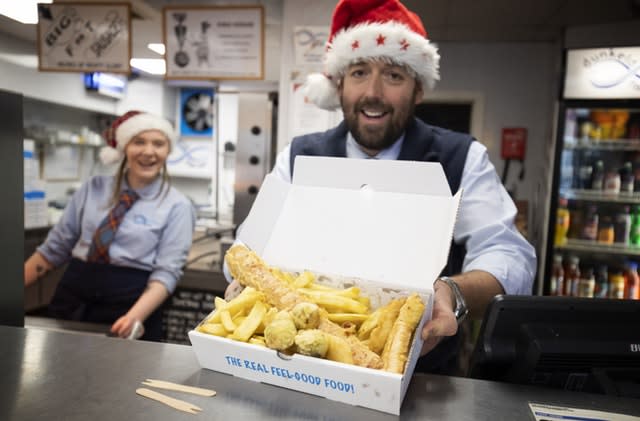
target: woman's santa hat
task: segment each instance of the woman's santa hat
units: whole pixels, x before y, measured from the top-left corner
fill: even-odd
[[[337,84],[348,66],[361,59],[370,59],[383,58],[400,65],[405,65],[415,73],[425,92],[433,88],[435,81],[439,79],[439,55],[436,48],[427,38],[427,34],[419,17],[408,9],[397,0],[340,0],[333,13],[331,31],[327,45],[324,59],[325,71],[323,75],[318,73],[309,75],[305,84],[307,99],[324,109],[331,110],[340,106]]]
[[[173,145],[176,141],[176,134],[171,123],[167,120],[161,117],[151,114],[138,111],[130,111],[115,120],[107,130],[103,133],[107,145],[100,150],[100,159],[103,164],[108,165],[119,162],[124,156],[124,150],[127,144],[138,134],[144,131],[153,130],[157,130],[163,132],[170,142],[170,148],[173,149]]]

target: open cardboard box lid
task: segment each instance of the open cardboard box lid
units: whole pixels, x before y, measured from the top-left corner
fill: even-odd
[[[431,291],[433,282],[446,264],[461,194],[452,195],[440,163],[297,156],[293,184],[285,183],[272,174],[267,176],[237,238],[262,257],[268,264],[291,270],[308,270],[318,273],[370,280],[390,287],[419,291]]]

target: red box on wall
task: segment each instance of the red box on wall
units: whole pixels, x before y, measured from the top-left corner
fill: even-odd
[[[509,159],[524,160],[526,148],[527,128],[502,128],[501,159]]]

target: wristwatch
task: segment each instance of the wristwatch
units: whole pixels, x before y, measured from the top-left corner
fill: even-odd
[[[451,278],[446,276],[441,276],[436,280],[446,283],[453,292],[455,299],[455,303],[454,314],[456,318],[459,326],[468,314],[469,310],[467,306],[464,298],[457,283]]]

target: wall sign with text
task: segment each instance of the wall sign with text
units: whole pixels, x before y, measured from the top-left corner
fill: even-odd
[[[262,6],[197,6],[189,7],[167,6],[163,8],[163,34],[165,47],[166,79],[176,79],[259,80],[264,78],[264,10]]]
[[[58,71],[87,72],[100,71],[114,73],[130,73],[131,43],[131,15],[129,3],[58,3],[54,4],[39,4],[37,28],[39,71]]]
[[[640,47],[618,47],[614,48],[598,48],[567,50],[567,61],[563,97],[567,99],[611,99],[640,98]]]

